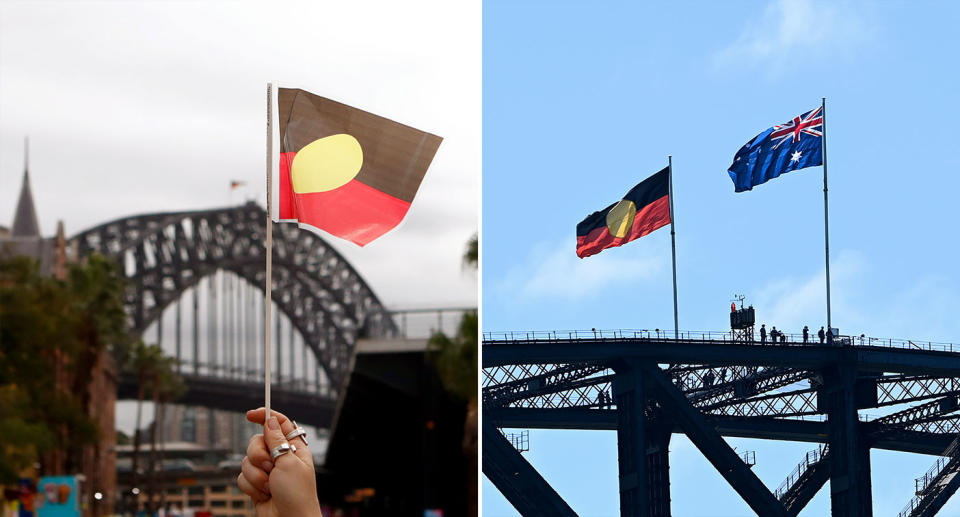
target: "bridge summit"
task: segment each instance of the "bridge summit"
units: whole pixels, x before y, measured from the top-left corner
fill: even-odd
[[[671,434],[683,432],[757,515],[797,515],[825,484],[829,482],[833,516],[872,516],[869,449],[874,448],[939,456],[931,469],[916,480],[916,496],[908,502],[899,517],[935,515],[960,486],[960,413],[960,344],[841,336],[832,343],[805,343],[801,336],[785,334],[782,343],[761,343],[739,332],[667,332],[659,330],[593,330],[582,331],[487,332],[483,334],[482,389],[484,424],[483,472],[523,515],[574,515],[573,511],[497,429],[520,428],[609,430],[617,432],[620,478],[620,510],[622,515],[670,516],[669,445]],[[727,444],[724,437],[810,442],[818,447],[798,460],[797,466],[777,489],[770,491],[750,469],[751,464]]]

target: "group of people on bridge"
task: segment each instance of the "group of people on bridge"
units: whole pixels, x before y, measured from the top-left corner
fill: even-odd
[[[787,336],[784,332],[777,330],[774,325],[769,332],[772,344],[787,342]],[[819,343],[833,343],[833,334],[830,329],[826,331],[822,325],[817,333],[819,339]],[[760,329],[760,340],[761,344],[766,344],[768,333],[764,323]],[[802,330],[802,343],[809,343],[809,328],[805,325]]]

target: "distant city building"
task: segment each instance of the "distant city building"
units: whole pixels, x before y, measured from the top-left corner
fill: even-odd
[[[57,475],[82,474],[85,478],[85,487],[80,495],[88,508],[84,515],[113,514],[113,499],[116,492],[115,417],[115,408],[117,388],[116,367],[108,354],[102,352],[95,362],[89,387],[90,403],[89,413],[101,431],[99,444],[86,446],[83,451],[81,472],[65,472],[65,451],[55,451],[42,457],[39,475]],[[41,274],[65,279],[67,270],[68,252],[63,222],[58,220],[56,236],[52,237],[42,237],[29,177],[28,149],[25,144],[25,164],[22,184],[11,228],[0,227],[0,258],[9,258],[15,256],[26,256],[38,260]],[[57,376],[57,389],[70,389],[65,376]],[[93,494],[100,492],[103,499],[94,499]],[[60,363],[59,358],[54,358],[54,363]]]
[[[166,442],[185,442],[212,449],[224,450],[236,454],[244,455],[250,436],[262,431],[261,427],[247,421],[242,414],[196,406],[169,404],[161,428],[160,435]]]
[[[216,517],[255,517],[256,513],[248,497],[239,490],[235,481],[240,472],[240,458],[226,449],[179,441],[168,441],[158,445],[158,450],[162,450],[153,489],[153,498],[157,505],[165,509],[168,515],[175,515],[191,512],[206,511]],[[132,486],[132,467],[133,445],[117,446],[118,488],[122,496],[117,509],[122,512],[133,511],[134,499],[142,510],[149,504],[151,480],[149,472],[150,445],[146,439],[140,450],[138,486]]]

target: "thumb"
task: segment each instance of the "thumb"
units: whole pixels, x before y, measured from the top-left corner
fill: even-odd
[[[271,416],[264,425],[264,440],[267,446],[268,452],[273,450],[276,447],[284,443],[288,443],[283,434],[277,417]]]

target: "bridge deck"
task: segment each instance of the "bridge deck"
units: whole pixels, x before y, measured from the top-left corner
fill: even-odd
[[[877,345],[835,345],[790,342],[774,344],[762,344],[758,342],[742,343],[716,339],[672,339],[653,337],[621,336],[607,337],[551,337],[483,339],[482,363],[485,368],[513,364],[566,363],[631,359],[647,360],[663,364],[708,364],[718,366],[750,365],[755,366],[784,366],[809,369],[829,367],[845,362],[851,362],[857,365],[858,370],[866,372],[890,372],[952,376],[960,376],[960,351],[941,350],[929,348],[912,349]]]

